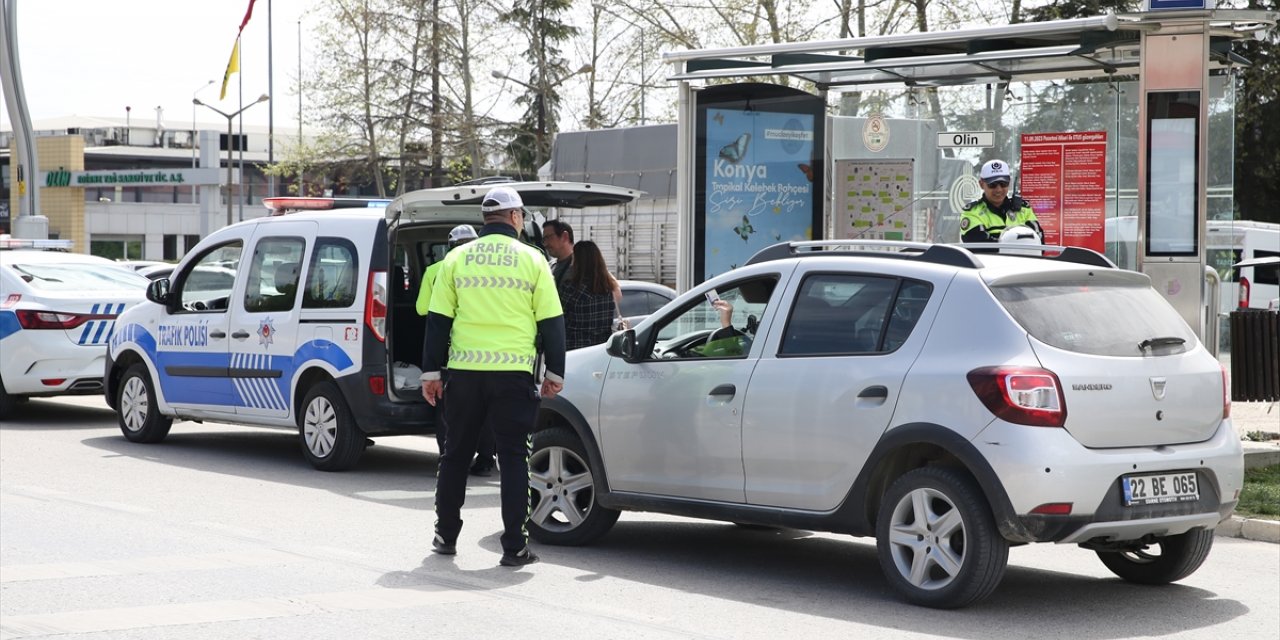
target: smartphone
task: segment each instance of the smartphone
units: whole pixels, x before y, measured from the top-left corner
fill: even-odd
[[[720,299],[715,289],[705,292],[705,296],[709,303],[713,304]]]

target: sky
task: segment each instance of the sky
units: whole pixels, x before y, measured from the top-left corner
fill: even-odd
[[[10,0],[17,2],[18,46],[24,90],[30,115],[33,121],[69,115],[125,118],[128,105],[133,123],[156,121],[156,106],[163,107],[163,120],[168,128],[190,128],[193,96],[228,113],[239,110],[239,75],[231,75],[226,98],[219,102],[219,89],[248,0]],[[312,0],[257,0],[241,41],[241,69],[245,105],[268,91],[268,4],[271,8],[274,91],[272,100],[244,111],[245,125],[267,125],[272,110],[276,128],[297,127],[298,26],[301,19],[304,43],[302,55],[305,62],[310,18],[304,13],[316,3]],[[225,126],[225,119],[200,106],[197,121],[217,130]],[[10,129],[8,110],[0,108],[0,129]]]

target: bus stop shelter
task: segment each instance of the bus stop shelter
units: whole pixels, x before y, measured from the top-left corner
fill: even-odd
[[[734,257],[779,240],[846,238],[956,242],[960,209],[981,195],[974,172],[983,161],[1002,157],[1018,169],[1015,185],[1045,223],[1047,243],[1083,246],[1103,252],[1120,266],[1143,271],[1208,343],[1216,346],[1218,274],[1206,264],[1206,220],[1231,219],[1234,71],[1250,63],[1236,51],[1241,40],[1264,37],[1280,16],[1274,11],[1176,9],[934,32],[672,52],[663,55],[679,87],[678,206],[681,228],[678,288],[683,289],[733,265]],[[806,179],[813,189],[811,203],[802,197]],[[722,198],[725,193],[748,194],[746,198]]]

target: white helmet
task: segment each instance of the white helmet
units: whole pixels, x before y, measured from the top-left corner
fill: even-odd
[[[1024,225],[1017,225],[1006,228],[1001,234],[999,240],[1000,244],[1018,244],[1041,245],[1042,241],[1039,233],[1032,228]],[[1040,250],[1028,250],[1002,249],[1000,253],[1019,255],[1041,255]]]

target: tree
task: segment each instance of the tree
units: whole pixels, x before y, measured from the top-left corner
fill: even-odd
[[[1240,219],[1280,222],[1280,172],[1280,100],[1280,34],[1273,28],[1265,40],[1248,40],[1236,45],[1238,53],[1252,64],[1236,75],[1235,125],[1236,141],[1234,196]],[[1278,10],[1277,0],[1248,0],[1245,8]]]
[[[528,82],[521,82],[530,93],[523,94],[515,101],[527,108],[517,128],[506,131],[514,137],[509,149],[519,169],[525,173],[535,175],[541,164],[550,157],[551,142],[558,127],[557,111],[562,101],[557,87],[572,74],[568,62],[562,55],[561,46],[579,33],[578,29],[562,20],[563,15],[571,6],[571,0],[517,0],[512,8],[500,16],[501,20],[517,27],[529,45],[523,55],[532,67]]]

